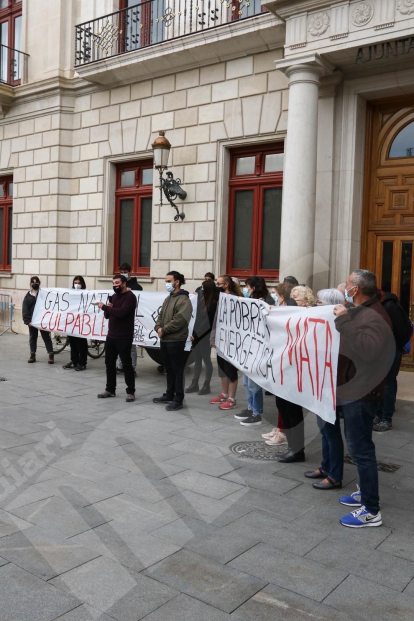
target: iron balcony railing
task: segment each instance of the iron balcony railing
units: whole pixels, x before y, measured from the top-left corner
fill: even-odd
[[[75,68],[84,65],[198,32],[203,31],[260,14],[262,10],[260,0],[145,0],[139,4],[81,24],[76,26],[75,57]]]
[[[7,84],[11,86],[16,86],[22,83],[26,83],[27,79],[28,55],[22,52],[5,45],[0,45],[0,83]]]

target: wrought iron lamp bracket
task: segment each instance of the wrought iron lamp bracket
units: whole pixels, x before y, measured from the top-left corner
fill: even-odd
[[[174,221],[185,220],[185,214],[179,210],[178,206],[174,203],[175,199],[180,198],[181,200],[185,200],[187,196],[187,192],[181,188],[181,181],[179,178],[175,179],[173,177],[173,173],[169,171],[165,173],[167,178],[163,178],[163,171],[161,168],[160,173],[160,205],[162,208],[163,202],[163,194],[171,206],[176,210],[176,214],[174,217]]]

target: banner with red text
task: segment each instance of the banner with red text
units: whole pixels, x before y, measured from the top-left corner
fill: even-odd
[[[319,306],[310,308],[285,306],[279,307],[270,306],[261,301],[221,294],[218,311],[216,330],[216,352],[265,389],[291,402],[299,404],[317,414],[324,420],[331,423],[335,422],[337,368],[340,336],[335,327],[334,322],[333,306]]]
[[[31,324],[39,329],[90,339],[105,340],[107,335],[108,322],[104,317],[104,312],[97,307],[98,302],[108,303],[110,296],[114,295],[113,291],[87,290],[78,290],[58,288],[43,288],[39,290]],[[155,292],[133,291],[137,298],[137,304],[135,315],[134,344],[146,347],[160,347],[159,336],[153,328],[164,300],[169,294],[165,292]],[[193,312],[189,328],[189,335],[191,336],[195,319],[197,303],[197,295],[189,295],[193,305]],[[191,350],[191,342],[189,337],[185,349]]]

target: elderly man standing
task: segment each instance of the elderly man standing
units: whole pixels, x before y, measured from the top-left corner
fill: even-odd
[[[342,409],[344,419],[345,435],[349,451],[354,460],[358,470],[360,489],[351,495],[340,498],[341,504],[353,507],[355,511],[339,519],[343,526],[358,528],[381,525],[382,521],[379,502],[378,475],[375,448],[372,438],[374,420],[379,402],[382,398],[385,379],[395,356],[395,342],[389,317],[381,304],[375,274],[367,270],[357,269],[348,278],[345,291],[345,300],[354,307],[348,309],[342,304],[335,306],[334,311],[336,328],[341,336],[338,369],[337,403]]]

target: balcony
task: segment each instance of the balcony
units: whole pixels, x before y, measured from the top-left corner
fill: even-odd
[[[244,55],[251,50],[268,49],[275,46],[279,38],[274,31],[263,34],[266,29],[282,23],[280,19],[262,9],[260,0],[145,0],[139,4],[76,26],[75,53],[75,69],[80,76],[90,81],[105,84],[109,84],[133,78],[141,78],[174,69],[186,68],[195,63],[217,62],[222,57],[230,57],[240,53]],[[167,56],[172,52],[176,53],[173,60]]]
[[[28,55],[22,52],[5,45],[0,45],[0,117],[5,115],[8,110],[14,95],[13,88],[27,82]]]

